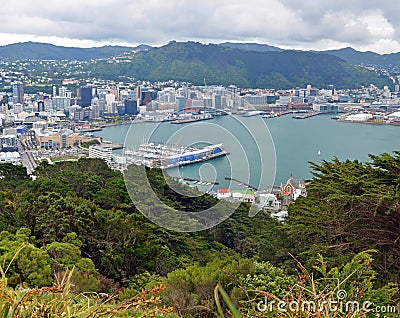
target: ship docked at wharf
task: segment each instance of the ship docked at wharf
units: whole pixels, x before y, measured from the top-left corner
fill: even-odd
[[[139,146],[137,150],[126,150],[125,153],[127,164],[131,164],[144,165],[151,168],[155,168],[168,169],[210,160],[215,158],[228,155],[230,153],[225,150],[222,143],[208,146],[202,148],[188,147],[172,145],[168,145],[161,143],[144,143]]]

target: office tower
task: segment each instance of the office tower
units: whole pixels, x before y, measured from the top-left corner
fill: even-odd
[[[64,87],[60,87],[59,90],[59,97],[65,98],[66,96],[67,98],[67,89]]]
[[[222,109],[222,96],[218,94],[214,93],[212,95],[212,107],[218,109]]]
[[[138,114],[137,105],[137,101],[132,99],[126,99],[125,102],[125,113],[128,115],[136,115]]]
[[[92,95],[92,87],[85,86],[87,87],[80,87],[78,91],[79,94],[78,99],[78,105],[82,106],[83,107],[87,107],[91,105]]]
[[[13,92],[13,103],[15,104],[19,103],[23,105],[24,103],[24,88],[22,83],[20,82],[15,82],[12,84]]]
[[[113,94],[106,94],[105,98],[106,102],[107,105],[109,106],[114,102],[116,101],[116,96]]]
[[[185,97],[181,96],[177,96],[176,98],[175,105],[175,111],[182,111],[187,108],[187,99]]]
[[[335,91],[334,85],[330,84],[332,85],[328,85],[327,88],[327,89],[331,91],[332,95],[336,92]]]
[[[38,112],[46,111],[45,110],[45,105],[44,101],[41,100],[37,102],[38,110],[37,108]]]

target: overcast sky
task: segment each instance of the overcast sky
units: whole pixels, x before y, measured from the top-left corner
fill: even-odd
[[[85,0],[9,0],[2,2],[0,26],[0,45],[26,41],[34,41],[50,43],[58,45],[86,47],[108,44],[136,45],[142,43],[160,46],[172,40],[181,41],[193,40],[205,43],[218,43],[223,41],[264,43],[285,48],[322,50],[340,48],[350,46],[358,50],[382,53],[400,52],[400,0],[259,0]]]

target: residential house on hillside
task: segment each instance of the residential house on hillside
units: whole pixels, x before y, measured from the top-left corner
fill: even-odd
[[[285,196],[289,196],[292,200],[296,200],[299,196],[305,196],[307,195],[306,190],[305,183],[303,179],[296,179],[292,177],[294,176],[290,176],[290,177],[284,186],[281,183],[280,190],[280,195]]]
[[[223,199],[227,200],[227,199],[231,198],[231,191],[227,188],[220,188],[222,189],[218,189],[217,194],[217,199],[221,200]]]

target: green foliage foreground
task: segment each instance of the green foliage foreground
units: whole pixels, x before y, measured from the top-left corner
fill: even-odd
[[[110,170],[102,160],[82,159],[77,162],[63,162],[52,165],[43,164],[35,170],[36,180],[29,178],[23,168],[5,164],[0,166],[0,265],[3,269],[3,293],[0,300],[14,310],[21,299],[51,304],[59,301],[55,287],[65,288],[58,283],[69,281],[68,290],[70,301],[81,303],[88,297],[88,302],[96,304],[97,295],[112,295],[113,305],[123,304],[160,285],[165,286],[163,290],[154,290],[160,298],[153,308],[173,308],[173,315],[184,317],[200,317],[233,316],[236,309],[243,316],[275,316],[282,314],[274,309],[270,312],[260,312],[256,305],[261,301],[289,301],[295,299],[302,301],[332,299],[339,290],[345,290],[350,300],[366,299],[378,305],[396,305],[396,287],[399,282],[400,166],[400,152],[372,157],[372,163],[334,160],[313,166],[315,177],[308,186],[308,197],[299,199],[289,207],[289,218],[283,226],[263,211],[253,218],[248,217],[249,205],[241,205],[229,219],[210,230],[194,233],[178,233],[161,228],[148,221],[133,205],[127,192],[123,177],[119,172]],[[206,194],[193,200],[173,193],[159,170],[148,170],[149,181],[164,203],[189,211],[198,211],[215,203],[216,199]],[[146,308],[140,305],[137,314],[147,313]],[[130,172],[135,185],[135,165]],[[306,317],[308,313],[301,314],[288,317]]]

